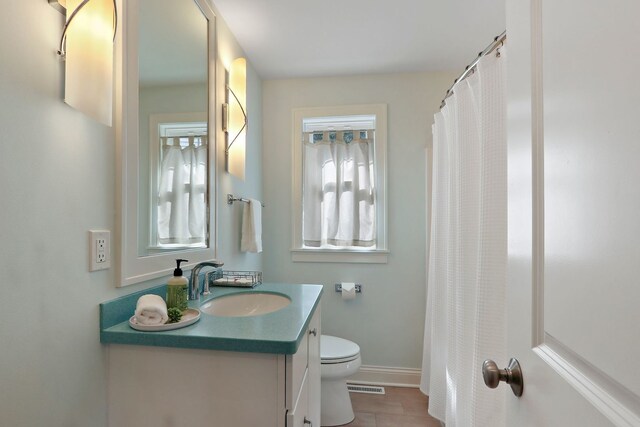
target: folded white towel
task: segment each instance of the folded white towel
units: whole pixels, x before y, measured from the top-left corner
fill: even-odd
[[[168,319],[167,308],[166,304],[163,298],[157,295],[152,294],[148,294],[140,297],[137,302],[135,313],[135,317],[138,324],[147,325],[160,325],[166,323]]]
[[[242,226],[241,251],[246,252],[252,252],[257,253],[262,252],[262,246],[261,233],[262,235],[261,214],[262,206],[260,201],[253,199],[249,199],[249,203],[245,203],[243,211]]]

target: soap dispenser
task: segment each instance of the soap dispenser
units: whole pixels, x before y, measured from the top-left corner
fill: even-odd
[[[183,262],[188,262],[188,260],[182,259],[176,259],[177,267],[174,271],[173,277],[167,282],[167,294],[166,301],[168,309],[175,307],[182,311],[187,310],[188,288],[188,279],[182,276],[182,270],[179,265]]]

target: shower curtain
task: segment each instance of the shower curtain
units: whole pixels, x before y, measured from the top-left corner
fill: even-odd
[[[504,386],[492,391],[484,385],[481,369],[482,362],[489,358],[506,367],[505,350],[505,304],[507,237],[507,203],[505,67],[505,46],[479,60],[475,73],[458,84],[440,112],[436,114],[433,129],[433,161],[432,202],[427,289],[427,305],[421,390],[429,396],[429,414],[447,423],[447,427],[464,426],[504,426]]]

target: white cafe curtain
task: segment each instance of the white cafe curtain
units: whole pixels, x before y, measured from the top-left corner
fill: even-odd
[[[373,168],[373,142],[365,138],[361,139],[346,138],[343,140],[304,142],[303,209],[303,237],[304,245],[310,247],[321,247],[327,245],[339,247],[375,247],[375,210]]]
[[[190,245],[205,242],[206,206],[207,152],[206,137],[189,137],[189,144],[183,149],[178,142],[179,138],[168,138],[174,140],[172,144],[165,145],[161,167],[158,195],[158,243],[163,244],[175,244]],[[200,141],[199,145],[195,145],[195,139]]]

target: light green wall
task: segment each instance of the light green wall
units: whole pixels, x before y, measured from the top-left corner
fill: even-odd
[[[421,363],[426,297],[426,250],[425,147],[431,143],[431,122],[446,90],[455,77],[449,73],[395,74],[263,81],[264,194],[268,207],[264,212],[264,273],[267,280],[324,284],[325,288],[322,307],[323,333],[341,336],[360,344],[363,364],[388,367],[419,368]],[[386,103],[388,107],[388,239],[390,252],[388,264],[295,263],[291,261],[291,214],[292,108],[307,107]],[[355,282],[363,284],[363,293],[354,300],[344,302],[332,287],[337,282]]]
[[[246,163],[245,181],[241,180],[225,172],[224,135],[219,131],[218,138],[218,168],[220,172],[218,176],[218,235],[220,259],[225,262],[225,268],[232,270],[262,270],[263,254],[240,252],[241,226],[243,203],[235,203],[229,206],[226,201],[228,192],[238,197],[263,199],[262,184],[263,175],[262,158],[263,145],[262,140],[262,81],[253,69],[251,64],[247,61],[247,111],[248,123],[247,130]],[[218,70],[218,79],[224,82],[224,69],[229,67],[233,59],[242,55],[240,51],[232,52],[230,44],[219,44],[218,54],[221,59]],[[217,97],[220,101],[224,100],[224,85],[219,85]],[[217,119],[221,117],[221,103],[218,103]],[[222,28],[219,28],[219,37],[221,37]],[[218,130],[220,125],[218,121]]]
[[[115,138],[113,130],[97,123],[63,103],[64,65],[55,54],[64,22],[63,16],[43,1],[7,1],[0,17],[0,122],[0,197],[2,201],[2,221],[0,225],[0,369],[0,426],[17,427],[106,427],[106,351],[99,342],[98,303],[149,286],[144,284],[116,290],[116,269],[88,273],[88,229],[99,228],[115,230]],[[225,191],[261,198],[261,81],[249,65],[249,111],[252,121],[248,135],[249,164],[246,182],[239,182],[223,174],[219,181],[219,237],[220,257],[232,268],[262,268],[261,255],[239,253],[239,208],[229,208],[223,201]],[[222,19],[218,18],[219,48],[229,59],[243,54]],[[219,151],[219,168],[223,171],[224,151]],[[224,85],[219,73],[218,97]]]

